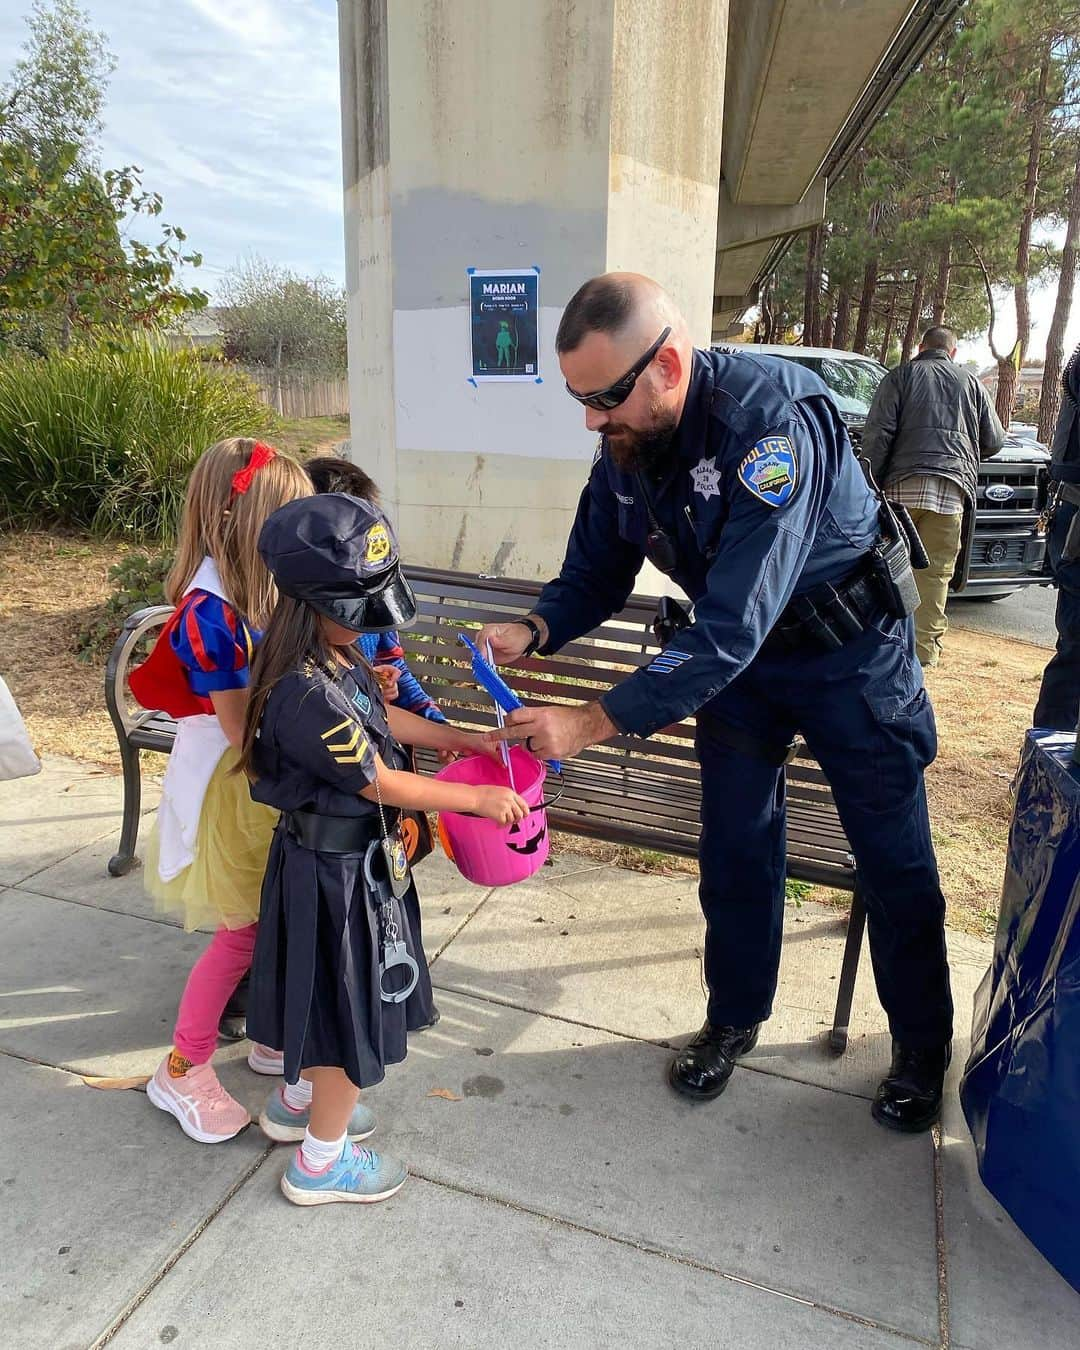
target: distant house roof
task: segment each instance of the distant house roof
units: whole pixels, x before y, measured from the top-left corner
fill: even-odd
[[[1040,386],[1044,376],[1044,366],[1040,365],[1023,366],[1019,373],[1019,385],[1024,386]],[[996,386],[998,375],[998,369],[996,364],[986,368],[980,372],[978,377],[983,384]]]
[[[192,339],[204,338],[217,338],[222,334],[219,321],[222,310],[221,306],[208,306],[200,310],[193,311],[185,315],[180,326],[180,332]]]

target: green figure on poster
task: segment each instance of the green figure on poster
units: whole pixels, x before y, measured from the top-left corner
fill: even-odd
[[[511,354],[513,343],[507,320],[501,320],[495,343],[497,355],[497,367],[507,366],[508,370],[512,366]]]

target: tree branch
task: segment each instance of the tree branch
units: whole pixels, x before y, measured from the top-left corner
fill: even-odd
[[[996,321],[996,311],[992,291],[992,286],[989,273],[978,249],[969,236],[965,235],[963,237],[975,258],[983,278],[990,317],[988,332],[988,343],[995,360],[999,362],[1007,359],[999,353],[994,340],[994,332]]]

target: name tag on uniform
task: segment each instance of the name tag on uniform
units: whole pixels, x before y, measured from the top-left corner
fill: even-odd
[[[798,462],[792,441],[786,436],[772,436],[759,440],[741,462],[738,471],[738,479],[750,493],[770,507],[778,508],[787,504],[795,493],[798,483]]]

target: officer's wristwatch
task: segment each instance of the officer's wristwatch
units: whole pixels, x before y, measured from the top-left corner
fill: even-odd
[[[542,643],[542,633],[537,623],[531,618],[527,616],[513,622],[529,628],[532,638],[523,653],[523,657],[528,657],[534,654]]]

